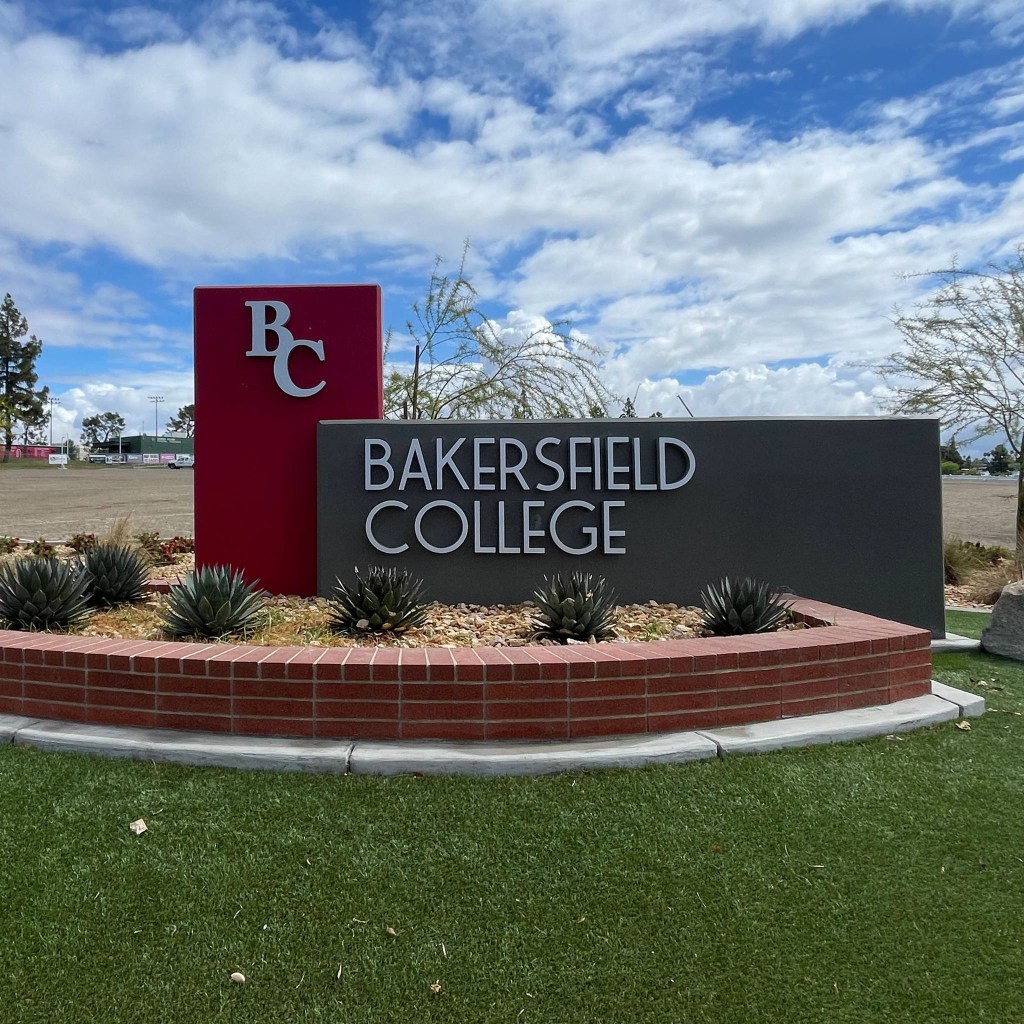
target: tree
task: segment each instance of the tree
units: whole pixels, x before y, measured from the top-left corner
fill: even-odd
[[[194,437],[195,427],[195,405],[193,403],[184,406],[179,409],[177,415],[170,418],[167,422],[166,426],[168,431],[176,433],[182,433],[189,438]]]
[[[437,257],[423,304],[415,303],[406,326],[412,358],[410,369],[392,369],[385,383],[385,415],[394,418],[554,418],[603,416],[613,397],[600,380],[599,350],[562,322],[503,328],[488,318],[478,308],[478,293],[464,275],[468,243],[454,278],[441,273],[442,258]],[[389,329],[385,353],[390,354],[395,338]]]
[[[42,349],[42,342],[33,335],[23,341],[28,331],[28,322],[14,304],[12,297],[8,292],[0,306],[0,431],[5,447],[3,462],[9,462],[17,422],[35,423],[39,416],[45,417],[43,410],[49,393],[47,388],[35,390],[38,379],[35,366]]]
[[[1011,470],[1011,462],[1007,448],[1004,444],[1000,443],[994,447],[991,451],[984,453],[989,459],[987,469],[991,476],[1007,475]]]
[[[907,312],[897,309],[893,321],[906,346],[888,357],[875,369],[893,385],[892,410],[899,412],[936,415],[959,434],[966,430],[970,440],[996,434],[1019,463],[1024,444],[1024,245],[1009,262],[979,270],[965,270],[953,263],[950,268],[923,275],[937,283],[938,289]],[[1024,561],[1024,464],[1018,471],[1016,522],[1017,559]]]
[[[964,464],[964,460],[957,448],[955,436],[951,436],[949,442],[945,445],[940,445],[940,461],[946,461],[955,463],[958,467],[962,468]]]
[[[25,445],[38,445],[46,443],[46,433],[45,428],[49,418],[49,414],[41,405],[38,414],[32,412],[24,414],[19,420],[15,436],[20,436],[20,444]]]
[[[82,423],[81,440],[82,444],[91,447],[110,441],[123,434],[126,424],[122,416],[114,412],[103,412],[83,419]]]

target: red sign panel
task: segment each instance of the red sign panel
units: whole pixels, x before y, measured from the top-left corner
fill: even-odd
[[[229,564],[274,593],[316,594],[316,424],[325,419],[378,419],[382,417],[381,291],[377,285],[206,287],[194,289],[196,405],[195,530],[198,565]]]

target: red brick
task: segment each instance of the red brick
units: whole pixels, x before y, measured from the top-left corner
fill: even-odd
[[[569,683],[569,696],[574,701],[587,698],[622,697],[632,697],[643,696],[646,691],[646,680],[642,678],[614,678],[610,679],[572,679]]]
[[[912,683],[907,683],[891,686],[889,690],[889,698],[890,702],[894,702],[915,697],[926,695],[931,693],[931,683],[929,679]]]
[[[376,681],[397,681],[400,677],[400,667],[399,658],[401,653],[399,649],[389,648],[376,648],[371,666],[371,680]]]
[[[401,687],[401,700],[406,701],[450,701],[454,703],[481,702],[485,699],[485,684],[477,682],[466,683],[402,682]],[[515,685],[513,684],[493,684],[497,685]]]
[[[497,722],[490,721],[486,724],[485,733],[487,739],[493,741],[520,740],[526,741],[539,740],[559,741],[569,739],[568,721],[564,718],[559,720],[528,720]]]
[[[781,670],[781,680],[783,684],[826,678],[835,678],[836,672],[835,663],[828,663],[811,662],[798,665],[783,666]]]
[[[396,718],[389,721],[355,720],[318,720],[315,724],[315,735],[319,738],[381,740],[396,740],[400,738],[400,724]]]
[[[215,677],[230,677],[232,672],[232,661],[237,655],[237,645],[219,645],[219,649],[205,658],[206,664],[206,674]]]
[[[518,682],[538,681],[541,677],[541,666],[537,659],[533,657],[530,648],[506,648],[503,653],[512,666],[513,679]],[[499,681],[494,681],[495,686],[504,685]]]
[[[493,681],[509,681],[513,679],[513,666],[501,648],[485,647],[475,648],[476,653],[485,668],[485,676],[488,682]],[[459,680],[465,678],[460,671]]]
[[[428,670],[427,651],[422,648],[408,648],[400,651],[400,678],[404,681],[424,681],[428,679]]]
[[[579,719],[599,717],[624,717],[639,716],[646,712],[646,699],[642,694],[632,697],[616,697],[590,700],[582,699],[575,699],[571,701],[569,714],[572,719]]]
[[[748,687],[734,690],[727,688],[721,689],[718,693],[718,707],[723,708],[749,705],[766,706],[777,705],[780,700],[780,688],[773,686],[766,687]]]
[[[834,678],[826,680],[808,681],[783,685],[778,689],[779,699],[784,702],[804,700],[829,696],[834,696],[837,692],[837,682]]]
[[[716,708],[718,703],[718,691],[705,692],[681,693],[654,695],[648,696],[647,705],[649,715],[664,713],[697,710],[707,711]]]
[[[476,741],[485,739],[485,727],[483,722],[440,721],[428,722],[401,722],[401,739],[433,739],[445,741]]]
[[[886,689],[855,692],[840,693],[837,698],[837,708],[839,711],[889,703],[889,692],[887,687]]]
[[[646,716],[629,716],[629,717],[570,720],[570,739],[600,736],[637,735],[646,733]]]
[[[80,669],[41,665],[25,665],[23,669],[23,678],[27,681],[33,681],[85,685],[85,673]]]
[[[204,695],[211,695],[226,696],[230,695],[232,685],[231,680],[224,678],[211,678],[203,676],[171,675],[162,673],[157,676],[156,683],[157,691],[161,693],[192,693]]]
[[[314,683],[310,680],[294,679],[234,679],[231,686],[231,691],[235,697],[254,697],[285,698],[305,700],[311,700],[314,692]]]
[[[487,683],[487,699],[490,704],[504,701],[556,699],[565,699],[567,695],[567,684],[564,680],[522,682],[518,681]]]
[[[726,727],[761,722],[775,721],[784,716],[780,706],[778,703],[743,707],[718,708],[718,727]]]
[[[461,681],[483,681],[485,665],[474,648],[455,648],[452,652],[455,664],[456,680]]]
[[[456,677],[455,659],[450,649],[431,648],[428,655],[428,676],[431,681],[438,682],[453,682]]]
[[[568,716],[568,701],[563,700],[506,702],[497,704],[486,704],[485,713],[488,721],[556,720],[554,719],[566,720]]]
[[[930,682],[931,672],[930,666],[919,666],[921,667],[897,669],[893,670],[888,673],[888,682],[890,686],[896,686],[921,682]]]
[[[288,677],[288,663],[294,652],[292,648],[268,648],[268,655],[259,662],[259,677],[265,679],[284,679]]]
[[[314,732],[314,725],[311,719],[297,719],[293,720],[256,717],[235,717],[232,722],[232,733],[243,735],[312,737]]]
[[[298,650],[288,662],[286,672],[288,679],[311,681],[315,678],[315,667],[326,651],[322,648],[314,647],[306,647]]]
[[[652,694],[661,693],[700,692],[717,691],[725,677],[712,673],[696,673],[689,675],[670,675],[647,680],[647,691]]]
[[[220,716],[189,713],[176,714],[158,710],[155,716],[155,727],[160,728],[172,728],[181,730],[203,732],[228,733],[232,731],[232,718],[227,715]]]
[[[932,659],[930,649],[920,649],[916,650],[904,651],[889,655],[889,666],[894,669],[925,666],[930,668]]]
[[[330,647],[325,649],[321,658],[316,664],[314,674],[316,681],[339,681],[345,676],[343,667],[350,653],[351,648],[340,648]]]
[[[547,680],[563,680],[568,679],[569,671],[567,661],[557,653],[557,648],[538,646],[529,648],[529,653],[540,664],[540,678]]]
[[[86,721],[96,721],[94,714],[95,709],[91,709],[82,704],[76,704],[37,700],[18,700],[19,708],[4,713],[17,713],[33,717],[81,722]]]
[[[800,700],[781,703],[781,718],[789,718],[836,711],[838,707],[837,697],[834,695]]]
[[[445,702],[403,702],[401,714],[402,721],[451,721],[455,720],[474,721],[483,721],[486,707],[483,702],[464,701],[459,703]]]
[[[94,723],[130,727],[153,728],[155,724],[155,711],[147,709],[100,706],[87,708],[88,716],[87,720]]]
[[[381,683],[377,682],[345,681],[324,681],[315,683],[315,695],[318,702],[330,700],[348,701],[379,700],[398,702],[401,690],[400,682]]]
[[[89,706],[96,706],[143,709],[154,709],[156,705],[156,696],[154,692],[149,692],[125,689],[110,689],[94,688],[90,686],[87,691],[86,702]]]
[[[718,725],[718,709],[695,710],[661,714],[649,714],[647,721],[647,731],[651,733],[659,733],[685,731],[712,728]]]
[[[312,698],[306,700],[296,699],[277,699],[262,697],[237,697],[233,697],[233,714],[242,717],[258,716],[268,718],[313,718],[313,703]]]
[[[887,689],[889,684],[889,673],[885,671],[877,671],[869,673],[842,675],[837,679],[837,690],[840,694],[845,693],[879,689]]]
[[[381,700],[382,701],[327,700],[316,702],[316,716],[318,720],[338,719],[397,720],[399,716],[399,702],[395,701]]]
[[[370,668],[374,653],[373,649],[361,648],[353,648],[349,652],[343,668],[343,678],[347,680],[370,680]]]
[[[23,696],[32,699],[64,702],[69,703],[86,704],[86,690],[84,686],[62,685],[36,681],[29,681],[24,684]]]
[[[170,712],[181,714],[224,715],[230,717],[231,711],[231,700],[221,697],[214,697],[191,694],[158,694],[156,700],[156,711],[161,712]]]

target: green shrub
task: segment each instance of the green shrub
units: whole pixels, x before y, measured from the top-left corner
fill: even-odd
[[[36,557],[14,559],[0,567],[0,622],[8,629],[34,631],[73,629],[86,618],[89,611],[86,581],[77,570],[77,566],[55,558]]]
[[[571,639],[581,642],[607,640],[614,636],[614,611],[616,596],[604,577],[595,577],[591,574],[574,571],[567,577],[560,574],[544,578],[545,582],[533,595],[537,610],[532,623],[537,639],[548,639],[566,643]]]
[[[334,587],[335,595],[329,600],[331,629],[337,632],[348,631],[401,634],[421,624],[425,617],[422,580],[412,578],[407,570],[399,570],[392,567],[372,566],[364,577],[357,573],[356,583],[352,587],[337,579]]]
[[[161,616],[165,630],[175,638],[195,636],[209,639],[218,638],[243,631],[263,608],[266,594],[247,582],[240,571],[231,571],[231,566],[208,566],[188,575],[183,583],[173,586],[166,596]]]
[[[96,536],[92,533],[87,534],[81,533],[77,533],[72,536],[68,542],[68,546],[80,554],[94,549],[98,543]]]
[[[159,563],[163,560],[160,548],[161,548],[160,534],[156,531],[144,531],[135,535],[135,539],[138,544],[154,563]]]
[[[138,602],[146,597],[145,585],[148,579],[148,560],[141,551],[126,545],[100,545],[87,550],[81,562],[81,571],[88,584],[90,604],[103,607],[113,607],[121,604]]]
[[[20,544],[19,540],[12,536],[0,536],[0,555],[12,553],[19,548]]]
[[[748,577],[736,582],[725,576],[717,585],[709,584],[701,594],[704,611],[701,623],[704,630],[717,636],[761,633],[775,631],[789,620],[790,603],[783,600],[781,595],[769,582]]]
[[[957,475],[960,473],[961,469],[960,465],[952,461],[943,461],[941,464],[941,475]]]
[[[54,545],[48,542],[42,537],[32,542],[27,546],[32,555],[41,557],[53,555],[54,549]]]

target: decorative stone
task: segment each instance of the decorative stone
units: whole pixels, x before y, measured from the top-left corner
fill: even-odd
[[[990,653],[1015,660],[1024,661],[1024,580],[1005,586],[993,609],[990,624],[984,629],[981,639],[981,648]]]

